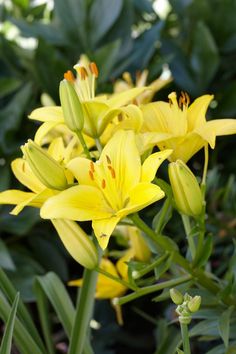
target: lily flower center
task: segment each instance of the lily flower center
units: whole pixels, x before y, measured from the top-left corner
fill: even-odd
[[[125,207],[130,200],[122,194],[122,182],[117,175],[110,158],[108,155],[105,155],[106,161],[95,163],[91,161],[88,172],[90,180],[94,182],[101,191],[108,205],[112,208],[114,212],[116,212]]]
[[[77,78],[74,83],[75,83],[75,88],[79,97],[81,101],[88,101],[94,99],[95,95],[95,81],[99,75],[97,66],[94,62],[90,62],[87,68],[84,66],[79,65],[81,64],[76,64],[74,67],[77,72]]]

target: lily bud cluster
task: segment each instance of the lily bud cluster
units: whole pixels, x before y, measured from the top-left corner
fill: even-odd
[[[197,295],[193,297],[186,293],[183,296],[178,290],[174,288],[170,290],[170,296],[173,302],[177,305],[176,312],[178,314],[179,318],[179,322],[183,324],[188,324],[190,323],[192,318],[192,314],[198,311],[200,307],[201,303],[201,296]]]

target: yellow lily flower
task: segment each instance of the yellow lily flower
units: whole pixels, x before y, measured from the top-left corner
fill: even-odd
[[[76,80],[71,70],[64,74],[64,78],[72,83],[76,91],[81,104],[84,116],[84,120],[83,133],[95,139],[101,136],[110,121],[121,113],[128,117],[132,116],[132,120],[136,118],[139,122],[142,116],[137,107],[131,104],[126,107],[122,107],[131,102],[135,97],[143,92],[148,88],[144,87],[136,87],[124,92],[122,92],[111,97],[103,96],[95,96],[95,81],[98,76],[98,70],[95,63],[90,63],[87,67],[78,64],[74,66],[78,74]],[[58,106],[54,106],[50,107],[42,107],[35,110],[30,114],[29,118],[44,122],[41,134],[49,131],[58,125],[65,124],[62,107]]]
[[[207,109],[214,95],[204,95],[198,98],[189,106],[189,98],[187,94],[182,93],[178,103],[176,93],[172,92],[169,96],[169,103],[163,102],[156,102],[150,103],[141,107],[143,113],[144,123],[142,131],[145,134],[149,144],[156,144],[160,150],[168,149],[173,149],[173,153],[169,158],[170,162],[179,159],[186,162],[205,145],[209,144],[213,150],[215,145],[216,136],[236,134],[236,119],[222,119],[207,121],[205,117]],[[148,139],[148,134],[151,137]]]
[[[172,150],[168,150],[151,154],[141,166],[140,156],[135,141],[135,135],[133,131],[118,131],[111,139],[104,148],[102,152],[99,160],[95,163],[88,159],[79,157],[70,161],[67,166],[78,181],[80,185],[69,188],[48,200],[41,209],[41,217],[47,219],[65,218],[80,221],[92,220],[92,226],[101,248],[106,249],[110,237],[115,227],[121,219],[130,214],[140,210],[164,197],[164,192],[156,185],[151,183],[155,176],[157,170],[161,163],[171,154]]]

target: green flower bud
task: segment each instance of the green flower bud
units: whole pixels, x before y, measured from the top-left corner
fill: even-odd
[[[195,176],[183,161],[178,160],[169,164],[169,170],[168,168],[170,182],[172,187],[175,203],[178,210],[184,214],[196,217],[201,214],[202,208],[203,203],[201,190]]]
[[[95,268],[98,264],[98,254],[95,246],[91,239],[88,236],[80,227],[76,222],[68,220],[62,219],[53,219],[52,222],[54,226],[57,231],[59,236],[65,247],[72,257],[80,264],[86,268],[91,269]]]
[[[47,187],[51,189],[64,190],[67,186],[67,181],[65,173],[64,168],[43,149],[30,139],[25,145],[21,147],[23,154],[35,176]]]
[[[188,309],[193,313],[198,311],[200,307],[201,303],[201,296],[194,296],[188,303]]]
[[[173,288],[171,289],[170,290],[170,296],[173,302],[177,305],[181,305],[183,302],[184,298],[183,296],[177,289]]]
[[[60,82],[59,92],[61,104],[63,112],[65,122],[69,129],[75,132],[80,131],[83,129],[84,123],[84,118],[83,109],[81,103],[77,94],[73,86],[73,83],[65,79],[64,80]]]

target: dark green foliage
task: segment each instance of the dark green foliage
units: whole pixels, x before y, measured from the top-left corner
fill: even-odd
[[[159,99],[167,100],[167,94],[174,90],[188,92],[192,99],[206,93],[213,93],[216,99],[207,116],[217,118],[236,117],[236,19],[236,0],[169,0],[172,7],[166,19],[160,19],[152,7],[152,0],[55,0],[54,9],[48,8],[46,4],[36,5],[30,0],[11,0],[11,7],[0,4],[0,20],[3,24],[0,35],[0,190],[19,187],[10,171],[10,162],[21,154],[19,148],[29,137],[33,137],[37,126],[26,118],[34,108],[41,106],[41,94],[46,93],[59,104],[58,87],[65,71],[72,68],[82,53],[98,63],[99,71],[99,91],[112,90],[112,82],[127,70],[134,76],[138,70],[149,69],[149,79],[155,79],[161,72],[162,64],[168,63],[173,77],[173,82],[155,96]],[[47,318],[49,306],[46,295],[67,334],[71,332],[74,309],[59,278],[64,281],[81,276],[81,269],[68,256],[50,225],[41,221],[37,211],[31,208],[25,209],[17,218],[8,214],[11,208],[0,206],[0,267],[4,269],[24,300],[30,302],[37,298],[40,319],[47,351],[26,309],[20,299],[15,322],[15,341],[22,353],[29,354],[29,342],[37,353],[54,353],[53,345],[46,332],[52,327],[56,334],[58,327],[54,317]],[[203,307],[194,318],[191,330],[193,353],[224,354],[236,353],[235,308],[224,306],[223,301],[229,296],[236,298],[236,254],[233,240],[235,236],[236,189],[235,172],[236,167],[235,152],[235,137],[219,139],[218,147],[211,153],[207,195],[210,202],[208,206],[207,235],[195,261],[195,266],[204,267],[216,277],[221,289],[217,297],[200,288],[196,292],[203,297]],[[155,294],[156,298],[138,299],[124,307],[125,331],[119,328],[113,315],[103,302],[96,304],[95,318],[105,324],[102,330],[93,331],[94,345],[97,349],[96,354],[137,353],[173,354],[180,341],[179,328],[173,323],[175,316],[169,301],[169,293],[166,288],[162,293]],[[168,261],[154,269],[154,280],[160,278],[167,272],[180,276],[178,268],[171,267],[172,253],[179,247],[184,255],[186,248],[182,228],[171,203],[171,193],[167,184],[160,180],[168,198],[160,209],[151,218],[148,209],[143,213],[145,218],[169,246]],[[16,308],[16,293],[4,273],[0,273],[0,317],[5,323],[10,316],[14,317]],[[202,164],[201,152],[193,166],[198,174]],[[14,25],[20,35],[9,37],[9,28]],[[25,48],[20,37],[34,41],[32,46]],[[141,265],[130,262],[130,270],[141,270]],[[199,236],[200,228],[191,230],[194,238]],[[138,324],[142,323],[142,335],[137,339],[136,331],[141,331]],[[141,280],[148,285],[153,279],[148,277]],[[36,295],[33,291],[33,284],[37,275]],[[49,271],[55,272],[44,276]],[[75,297],[75,290],[70,293]],[[12,330],[7,327],[6,333]],[[183,289],[191,285],[187,283]],[[54,294],[59,291],[58,297]]]

